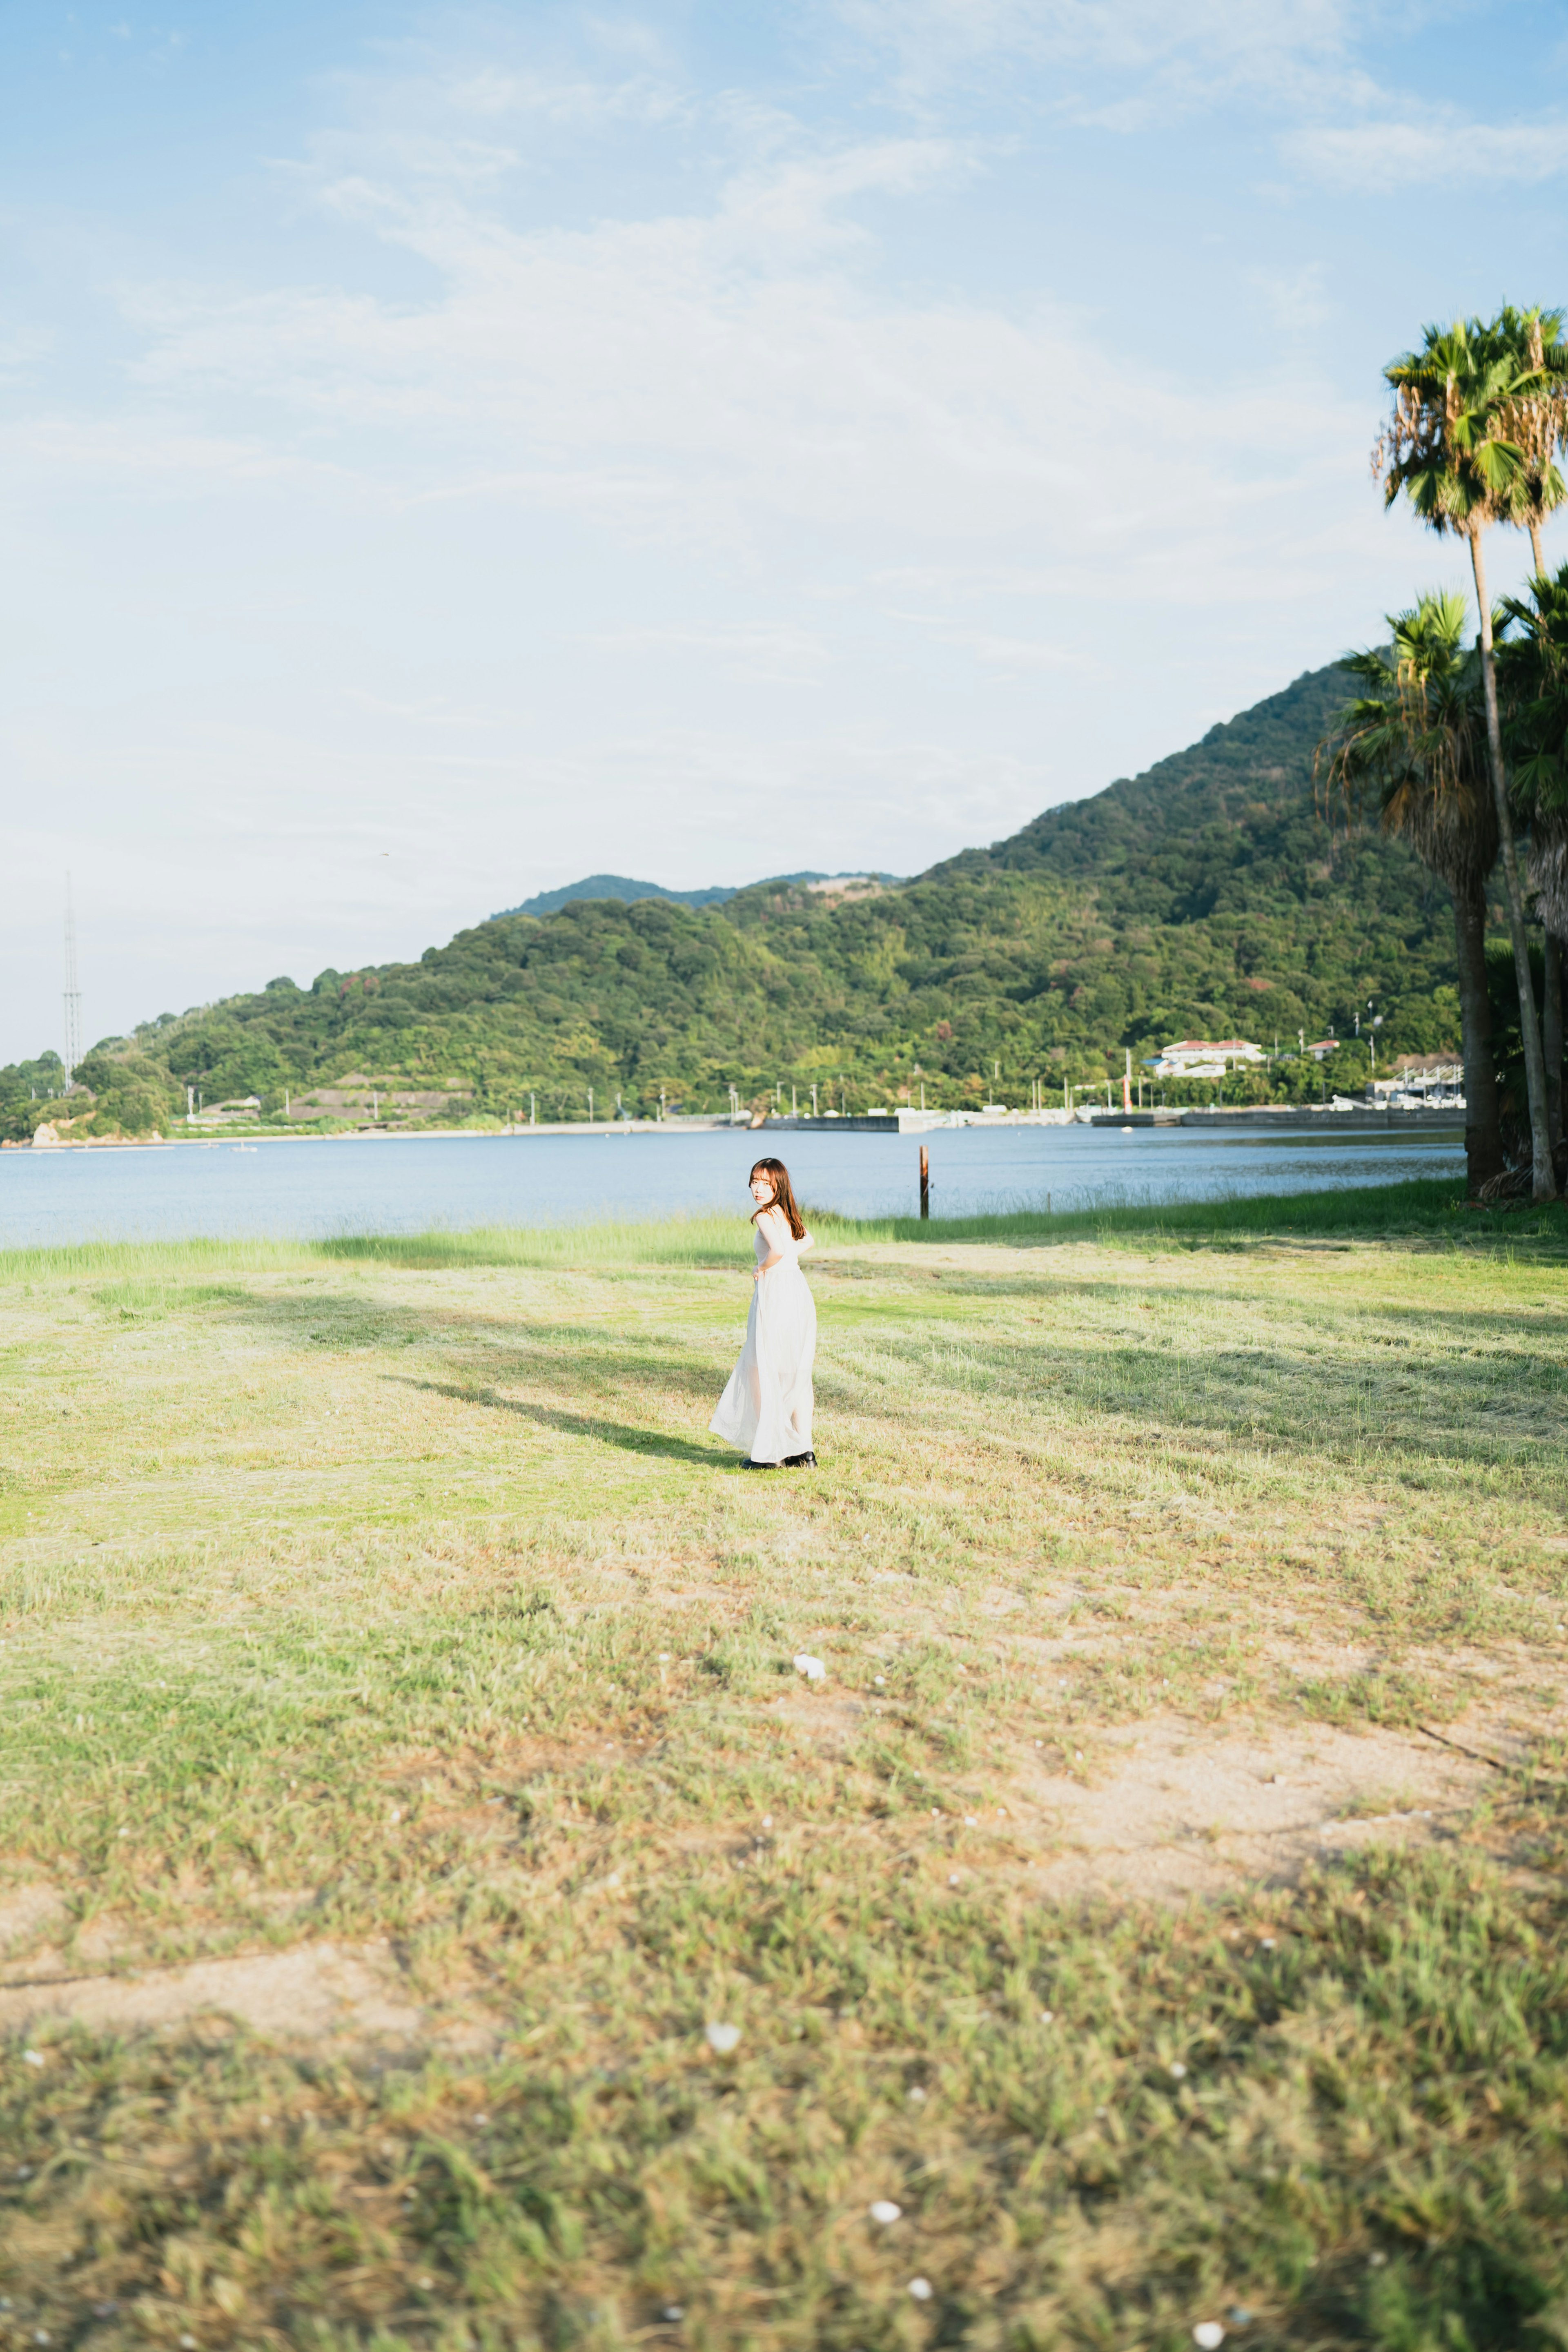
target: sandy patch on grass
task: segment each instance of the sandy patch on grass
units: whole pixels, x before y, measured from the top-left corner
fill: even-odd
[[[45,1929],[57,1927],[66,1916],[67,1906],[58,1890],[44,1882],[29,1882],[0,1893],[0,1964],[14,1948]]]
[[[1175,1718],[1099,1733],[1080,1778],[1023,1765],[1016,1799],[1054,1834],[1059,1852],[1040,1868],[1040,1879],[1052,1895],[1134,1893],[1163,1899],[1223,1892],[1244,1881],[1276,1885],[1294,1880],[1307,1864],[1375,1840],[1423,1843],[1448,1834],[1480,1795],[1490,1775],[1488,1764],[1416,1733],[1371,1730],[1356,1733],[1320,1725],[1246,1728],[1228,1735]],[[1487,1748],[1488,1738],[1479,1734],[1469,1744]]]
[[[389,1947],[368,1946],[354,1950],[319,1943],[283,1952],[197,1962],[184,1967],[129,1976],[93,1976],[0,1988],[0,2032],[13,2032],[50,2020],[75,2022],[97,2031],[141,2031],[178,2024],[202,2014],[225,2016],[280,2040],[428,2041],[432,2021],[424,2010],[410,2000]]]

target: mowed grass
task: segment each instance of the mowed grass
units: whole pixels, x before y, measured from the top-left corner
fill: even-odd
[[[40,2023],[6,2051],[0,2098],[0,2343],[392,2346],[1176,2346],[1208,2319],[1247,2342],[1499,2346],[1568,2339],[1568,1964],[1563,1959],[1564,1229],[1561,1213],[1477,1216],[1433,1184],[1326,1199],[910,1226],[819,1222],[819,1471],[745,1476],[706,1428],[747,1304],[745,1224],[18,1253],[2,1259],[0,1904],[47,1888],[56,1908],[14,1937],[4,1977],[131,1975],[304,1947],[386,1954],[426,2023],[410,2041],[257,2039],[206,2013],[140,2038]],[[1389,1853],[1181,1912],[1053,1905],[1016,1792],[1039,1770],[1091,1780],[1117,1727],[1174,1714],[1195,1727],[1449,1724],[1501,1696],[1530,1738],[1534,1769],[1498,1776],[1496,1850]]]

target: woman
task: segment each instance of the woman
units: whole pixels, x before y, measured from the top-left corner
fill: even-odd
[[[711,1431],[744,1449],[747,1469],[815,1465],[811,1434],[816,1315],[813,1299],[800,1267],[800,1255],[811,1245],[783,1162],[772,1158],[759,1160],[750,1171],[756,1259],[753,1292],[743,1349],[710,1424]]]

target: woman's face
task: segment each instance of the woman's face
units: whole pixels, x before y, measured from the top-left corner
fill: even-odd
[[[758,1171],[751,1177],[750,1191],[755,1202],[759,1205],[765,1205],[773,1199],[775,1191],[773,1179],[764,1171]]]

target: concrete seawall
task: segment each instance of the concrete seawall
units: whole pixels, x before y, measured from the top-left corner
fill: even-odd
[[[1465,1112],[1452,1109],[1396,1110],[1379,1106],[1355,1106],[1346,1109],[1253,1107],[1096,1112],[1082,1123],[1111,1129],[1166,1127],[1342,1134],[1369,1131],[1407,1133],[1450,1132],[1462,1138],[1465,1129]]]

